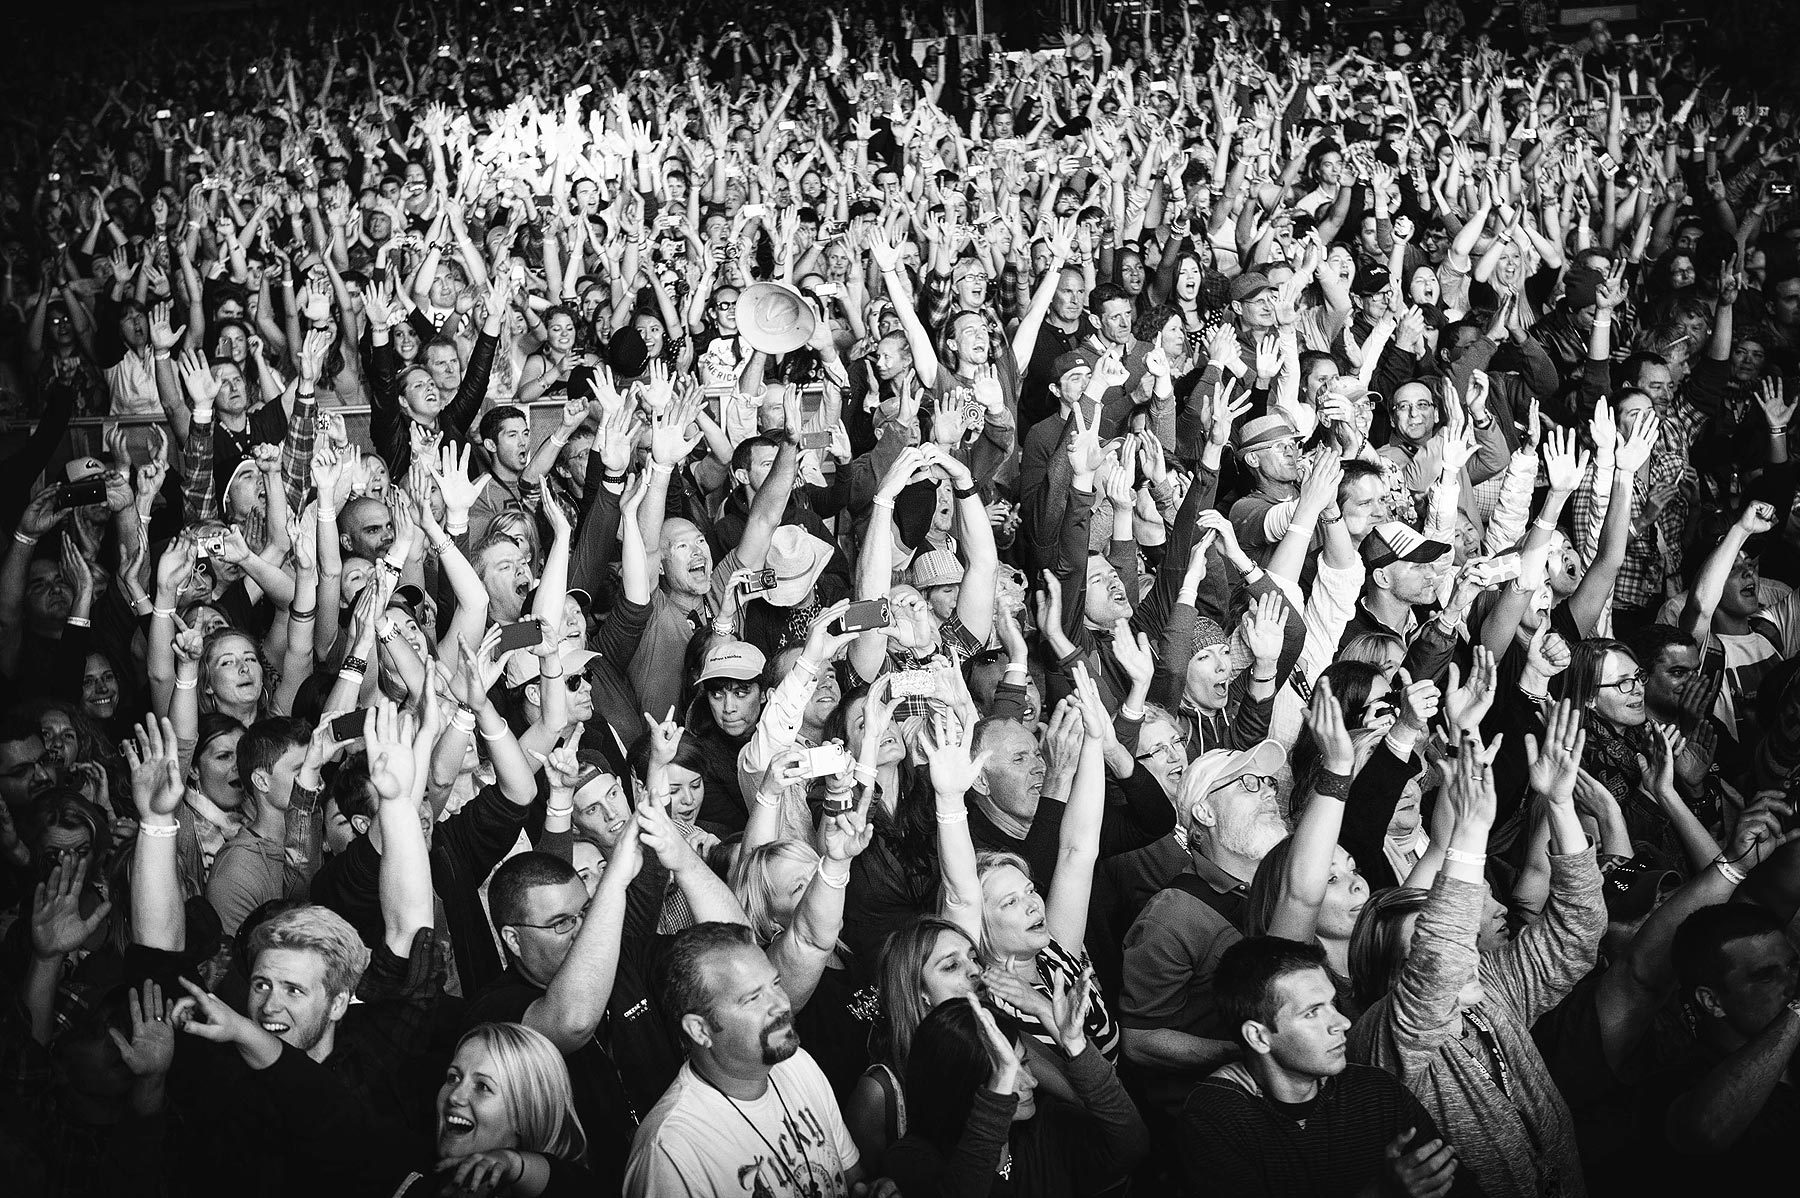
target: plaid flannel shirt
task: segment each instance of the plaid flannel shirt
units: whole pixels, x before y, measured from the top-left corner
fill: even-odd
[[[1634,609],[1662,599],[1666,580],[1679,574],[1682,556],[1682,534],[1688,506],[1688,494],[1678,494],[1658,516],[1648,536],[1631,535],[1613,592],[1612,605],[1615,609]],[[1598,552],[1600,533],[1610,505],[1611,478],[1606,479],[1604,491],[1597,481],[1595,465],[1591,466],[1574,496],[1576,547],[1585,562],[1591,564]],[[1647,481],[1641,474],[1633,478],[1631,518],[1634,522],[1640,515],[1651,491],[1668,480],[1680,480],[1684,486],[1698,478],[1684,457],[1659,451],[1652,457]]]

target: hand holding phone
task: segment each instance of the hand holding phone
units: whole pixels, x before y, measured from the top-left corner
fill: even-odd
[[[892,624],[891,610],[887,598],[851,602],[838,622],[837,632],[843,634],[886,628]]]

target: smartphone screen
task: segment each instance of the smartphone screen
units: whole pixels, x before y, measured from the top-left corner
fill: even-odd
[[[507,625],[502,628],[497,647],[497,653],[503,653],[519,649],[536,647],[542,640],[542,628],[536,620],[524,619]]]

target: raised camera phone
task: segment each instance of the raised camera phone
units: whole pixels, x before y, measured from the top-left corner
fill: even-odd
[[[55,502],[58,511],[105,502],[106,496],[106,482],[104,476],[96,474],[77,481],[59,484]]]
[[[828,449],[832,446],[833,436],[828,430],[819,432],[803,432],[800,437],[800,448],[804,450],[819,450]]]
[[[888,627],[892,622],[889,601],[885,598],[850,603],[838,623],[840,633],[858,632]]]
[[[497,653],[503,653],[523,648],[535,647],[542,642],[542,626],[534,619],[525,619],[504,626],[498,639]]]
[[[751,594],[765,592],[773,589],[777,584],[777,578],[776,571],[772,568],[765,568],[742,580],[741,589],[746,594]]]
[[[331,721],[330,730],[335,740],[344,741],[360,738],[364,735],[367,708],[350,711],[336,717]]]
[[[842,772],[850,763],[849,753],[841,744],[827,743],[804,751],[804,771],[806,777],[813,778],[831,776]]]
[[[894,673],[890,688],[890,696],[894,698],[931,698],[939,693],[939,684],[933,674],[926,670],[907,670]]]

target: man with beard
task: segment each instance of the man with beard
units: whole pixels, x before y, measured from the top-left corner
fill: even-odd
[[[673,1084],[643,1122],[633,1143],[623,1192],[631,1198],[671,1194],[815,1194],[840,1198],[867,1175],[823,1071],[801,1047],[793,1022],[793,1008],[776,971],[747,928],[739,924],[700,923],[682,931],[670,947],[662,996],[665,1019],[677,1024],[688,1059]]]
[[[1150,899],[1124,939],[1124,982],[1119,1010],[1125,1056],[1148,1071],[1148,1096],[1173,1112],[1199,1078],[1239,1053],[1212,990],[1213,975],[1223,951],[1242,940],[1240,925],[1249,885],[1262,858],[1288,835],[1274,779],[1287,754],[1278,742],[1265,740],[1246,750],[1217,749],[1200,755],[1184,771],[1177,809],[1186,826],[1191,868]]]
[[[483,486],[470,510],[469,533],[471,543],[479,543],[486,535],[495,517],[505,510],[529,511],[522,475],[530,463],[532,450],[530,420],[523,408],[501,404],[482,415],[478,428],[478,439],[488,458],[488,469]]]

